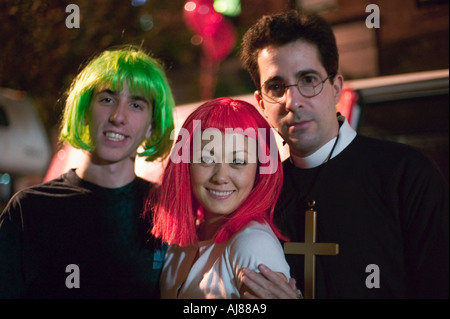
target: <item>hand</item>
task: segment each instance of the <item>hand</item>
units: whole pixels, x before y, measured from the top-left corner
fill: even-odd
[[[257,267],[261,273],[257,273],[247,268],[243,270],[244,274],[242,279],[244,284],[252,291],[245,291],[243,297],[246,299],[302,299],[301,295],[297,289],[295,279],[291,278],[288,282],[279,275],[266,266],[261,264]]]

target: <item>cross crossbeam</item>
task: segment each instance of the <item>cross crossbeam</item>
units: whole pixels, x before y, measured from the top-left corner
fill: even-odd
[[[305,256],[304,265],[304,284],[305,282],[304,291],[304,299],[315,299],[315,259],[316,255],[338,255],[339,251],[339,245],[335,243],[317,243],[316,240],[317,218],[317,212],[311,209],[306,211],[305,216],[305,242],[301,243],[297,242],[288,242],[284,244],[284,250],[285,254],[299,254]]]

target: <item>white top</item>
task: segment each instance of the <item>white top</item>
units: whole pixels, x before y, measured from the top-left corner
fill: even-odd
[[[288,280],[290,277],[289,266],[286,261],[282,247],[279,241],[268,224],[262,224],[252,221],[245,229],[235,235],[226,242],[215,244],[212,240],[202,241],[194,245],[183,247],[176,245],[170,245],[167,251],[160,281],[161,287],[161,299],[223,299],[240,298],[239,291],[242,285],[241,277],[243,267],[258,271],[257,266],[262,263],[274,271],[283,273]]]

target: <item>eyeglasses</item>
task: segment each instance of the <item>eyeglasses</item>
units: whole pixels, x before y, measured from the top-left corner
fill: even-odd
[[[283,81],[278,79],[274,79],[267,81],[262,85],[261,92],[264,101],[271,103],[284,103],[286,99],[286,90],[290,87],[297,87],[297,88],[301,95],[307,98],[311,98],[316,96],[322,92],[325,80],[326,81],[334,76],[334,74],[329,74],[323,81],[318,74],[310,73],[300,76],[296,84],[286,85]]]

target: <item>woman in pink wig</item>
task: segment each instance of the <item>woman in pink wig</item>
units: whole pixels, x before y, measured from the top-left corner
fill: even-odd
[[[164,173],[161,187],[148,198],[147,208],[154,211],[152,234],[169,245],[161,278],[161,297],[186,299],[205,298],[241,298],[248,288],[242,282],[244,268],[256,270],[259,264],[264,264],[275,270],[286,282],[291,277],[279,238],[283,238],[272,222],[273,212],[282,184],[282,168],[274,136],[268,124],[255,107],[244,101],[227,98],[219,98],[200,105],[187,119],[181,129]]]

